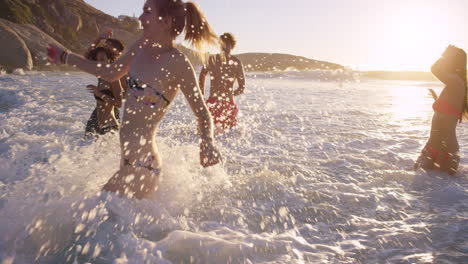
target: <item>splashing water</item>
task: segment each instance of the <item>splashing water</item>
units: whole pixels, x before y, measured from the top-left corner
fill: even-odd
[[[226,162],[222,165],[203,170],[199,164],[196,122],[181,95],[160,125],[157,140],[163,160],[163,180],[153,199],[138,201],[123,199],[111,194],[99,193],[101,187],[118,169],[120,149],[117,134],[106,135],[94,142],[82,140],[85,124],[94,107],[94,98],[85,90],[85,85],[97,82],[92,76],[79,73],[66,74],[28,72],[24,75],[0,75],[0,263],[319,263],[462,263],[468,256],[467,167],[468,131],[463,123],[457,130],[462,154],[461,168],[456,178],[441,173],[410,170],[429,133],[432,110],[427,88],[442,89],[438,83],[365,80],[355,81],[347,76],[336,76],[320,81],[316,73],[250,74],[246,94],[236,98],[240,111],[238,127],[217,138]]]

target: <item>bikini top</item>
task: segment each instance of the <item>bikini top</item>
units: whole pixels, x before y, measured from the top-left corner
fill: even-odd
[[[459,121],[461,124],[462,120],[462,111],[458,109],[447,101],[446,99],[442,98],[439,97],[434,103],[433,106],[433,110],[440,113],[448,115],[453,115],[459,117]]]
[[[150,86],[130,76],[129,75],[126,81],[129,91],[134,98],[138,101],[146,105],[151,106],[155,106],[159,103],[161,98],[168,105],[171,103],[163,94],[157,91]]]

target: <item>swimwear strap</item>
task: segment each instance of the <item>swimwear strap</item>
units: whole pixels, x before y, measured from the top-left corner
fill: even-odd
[[[161,173],[161,169],[159,168],[155,168],[150,165],[145,165],[147,166],[140,164],[131,164],[129,159],[124,159],[124,166],[131,166],[135,168],[138,167],[144,168],[156,174],[160,174]]]
[[[462,111],[461,111],[455,107],[446,100],[443,98],[439,98],[434,102],[433,107],[434,111],[444,114],[449,115],[453,115],[459,117],[459,121],[461,124],[462,120]]]
[[[129,88],[144,90],[145,88],[149,87],[151,87],[130,76],[128,76],[126,81]],[[155,93],[157,95],[161,98],[169,105],[171,102],[161,93],[151,88]]]

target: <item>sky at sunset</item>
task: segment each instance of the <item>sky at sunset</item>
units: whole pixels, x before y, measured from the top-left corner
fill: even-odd
[[[215,31],[219,33],[228,32],[234,33],[239,41],[235,53],[258,52],[285,53],[334,62],[362,70],[416,70],[427,71],[448,44],[453,44],[468,51],[468,0],[291,0],[196,0],[198,4],[204,12]],[[145,0],[84,0],[89,4],[113,16],[122,14],[139,16]]]

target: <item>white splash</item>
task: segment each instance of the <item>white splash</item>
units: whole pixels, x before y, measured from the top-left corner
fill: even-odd
[[[156,139],[162,155],[164,179],[153,200],[134,201],[98,192],[119,166],[119,150],[118,135],[107,135],[92,143],[82,139],[86,122],[94,107],[94,99],[85,89],[85,85],[96,83],[96,78],[80,73],[65,74],[28,72],[24,75],[1,75],[0,83],[0,263],[319,263],[461,263],[467,256],[468,215],[467,170],[462,164],[458,177],[453,178],[440,173],[409,170],[428,136],[431,116],[431,99],[425,88],[441,89],[439,83],[364,80],[356,81],[355,76],[324,73],[300,73],[248,74],[246,94],[237,98],[240,110],[239,127],[217,138],[227,163],[207,170],[200,168],[195,120],[183,97],[179,97],[161,125]],[[463,164],[468,163],[468,131],[463,123],[458,130]],[[414,104],[408,104],[409,93]]]

